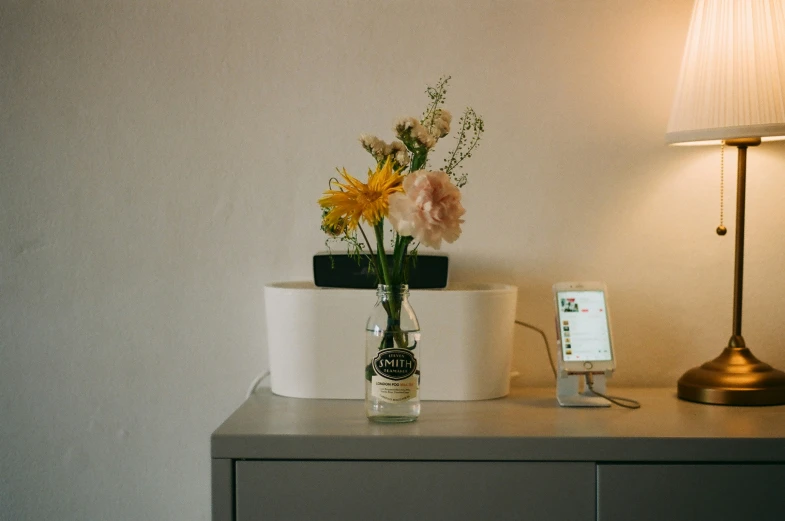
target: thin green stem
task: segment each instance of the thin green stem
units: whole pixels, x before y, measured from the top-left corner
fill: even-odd
[[[393,281],[386,260],[386,254],[384,248],[384,239],[383,220],[374,226],[377,243],[377,252],[378,262],[381,267],[382,273],[383,283],[388,286],[392,296],[386,302],[385,309],[388,314],[388,325],[385,334],[382,339],[380,349],[393,347],[392,342],[393,338],[400,348],[407,348],[407,341],[406,337],[400,329],[400,324],[401,302],[398,300],[397,289],[393,284],[400,284],[400,281]],[[405,244],[402,248],[400,245],[404,243],[406,238],[403,238],[403,240],[396,242],[397,249],[405,249]]]
[[[367,246],[368,246],[369,250],[368,258],[372,264],[377,274],[377,277],[379,277],[381,272],[380,273],[379,268],[374,258],[374,253],[369,240],[361,225],[360,226],[358,222],[358,227],[364,239]]]
[[[428,152],[426,148],[425,150],[418,150],[413,153],[411,161],[410,172],[413,172],[422,169],[425,164],[426,164]]]
[[[386,260],[386,255],[384,247],[384,239],[383,220],[380,220],[374,227],[377,243],[377,259],[381,270],[380,274],[385,285],[391,285],[392,281],[391,281]]]
[[[393,278],[395,284],[405,284],[405,269],[407,249],[413,238],[410,236],[400,237],[402,236],[397,236],[396,244],[393,261]]]
[[[444,171],[450,175],[455,167],[460,161],[456,160],[456,156],[462,148],[464,140],[466,139],[466,126],[464,122],[464,118],[462,116],[460,123],[461,129],[459,134],[456,139],[457,141],[456,146],[450,154],[449,158],[445,162],[446,166]]]
[[[394,244],[393,249],[393,259],[391,279],[393,283],[397,285],[401,283],[401,280],[397,260],[401,242],[401,235],[395,234]]]

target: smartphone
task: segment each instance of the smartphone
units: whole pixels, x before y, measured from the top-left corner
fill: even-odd
[[[557,336],[560,354],[561,369],[569,373],[598,373],[613,371],[615,367],[606,286],[600,282],[564,282],[553,285],[553,292],[556,312]]]

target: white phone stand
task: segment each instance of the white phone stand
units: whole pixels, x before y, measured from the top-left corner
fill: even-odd
[[[560,370],[557,380],[557,399],[560,406],[565,407],[609,407],[612,405],[607,400],[592,393],[585,383],[585,378],[584,374],[568,374],[565,370]],[[611,375],[612,371],[605,371],[605,374],[593,374],[594,378],[593,387],[597,392],[605,394],[606,390],[606,381]]]

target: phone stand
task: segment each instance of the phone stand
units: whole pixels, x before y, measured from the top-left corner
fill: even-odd
[[[585,378],[584,374],[569,374],[565,371],[561,370],[557,379],[557,399],[560,406],[565,407],[609,407],[612,405],[607,400],[593,394],[585,383]],[[594,380],[593,387],[596,391],[604,394],[606,390],[606,380],[612,374],[611,370],[604,373],[594,374]]]

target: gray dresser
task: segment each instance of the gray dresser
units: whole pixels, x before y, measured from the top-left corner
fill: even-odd
[[[439,520],[702,521],[785,520],[785,407],[739,408],[693,404],[676,399],[674,389],[611,389],[612,393],[640,400],[642,409],[565,409],[557,406],[552,389],[516,389],[505,399],[475,402],[424,402],[421,419],[412,424],[380,425],[367,422],[361,401],[335,400],[309,400],[279,397],[264,389],[244,403],[211,435],[213,521],[293,520]]]

